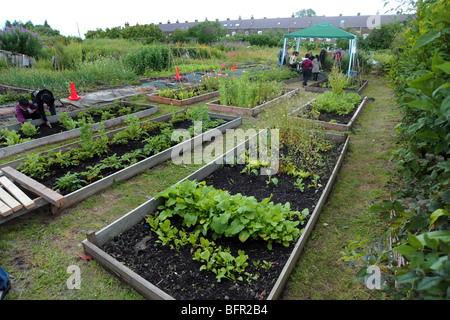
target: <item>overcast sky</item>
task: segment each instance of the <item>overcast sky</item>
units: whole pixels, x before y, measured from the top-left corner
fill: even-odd
[[[58,1],[46,0],[38,1],[24,0],[16,1],[8,0],[2,2],[0,10],[0,29],[4,28],[6,20],[13,21],[31,22],[35,25],[42,25],[46,20],[53,29],[59,30],[62,35],[69,36],[80,36],[84,39],[84,34],[89,30],[103,29],[123,26],[127,22],[132,26],[138,24],[152,24],[165,23],[169,20],[174,23],[177,19],[181,22],[198,20],[202,23],[207,17],[209,21],[231,19],[249,19],[253,15],[255,19],[266,18],[289,17],[298,10],[311,8],[319,15],[331,16],[346,15],[374,15],[378,11],[383,15],[386,11],[383,0],[364,1],[360,0],[332,0],[302,1],[273,1],[261,0],[257,1],[237,0],[216,1],[212,0],[150,0],[146,1],[130,0],[117,1],[113,0],[106,1],[90,0],[70,0]]]

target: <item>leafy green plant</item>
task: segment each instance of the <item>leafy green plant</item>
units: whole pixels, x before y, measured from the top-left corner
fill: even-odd
[[[268,188],[269,187],[271,183],[276,186],[278,185],[278,179],[274,177],[273,177],[270,175],[268,175],[268,179],[266,181],[266,188]]]
[[[30,123],[28,122],[26,122],[22,124],[21,129],[22,131],[25,135],[30,137],[35,136],[38,132],[38,128]]]
[[[216,190],[212,187],[206,186],[204,182],[200,183],[193,181],[185,181],[159,194],[157,198],[162,197],[166,199],[165,206],[160,207],[161,211],[159,217],[163,220],[179,214],[183,219],[183,224],[189,227],[200,221],[204,221],[200,227],[203,233],[212,232],[213,238],[224,236],[228,237],[237,236],[243,242],[249,238],[261,238],[268,241],[269,248],[272,242],[278,242],[287,245],[299,235],[300,231],[296,226],[301,223],[307,212],[291,212],[289,204],[282,205],[280,204],[274,205],[269,198],[259,202],[253,197],[245,197],[241,195],[230,196],[228,192],[220,190]],[[216,206],[216,216],[210,217],[209,210],[212,206]],[[293,216],[298,216],[300,221],[292,221]],[[231,212],[230,208],[239,208]]]
[[[59,121],[63,127],[67,130],[72,130],[78,127],[78,122],[72,118],[70,118],[67,114],[67,112],[64,112],[60,114]]]
[[[67,172],[63,177],[59,178],[55,181],[55,186],[52,188],[55,190],[59,189],[59,190],[63,191],[65,190],[74,191],[80,188],[85,184],[87,184],[87,182],[86,181],[79,178],[80,174],[76,173]]]
[[[349,113],[355,109],[357,105],[361,100],[361,96],[353,92],[347,93],[336,94],[335,92],[327,91],[317,97],[311,104],[312,108],[320,112],[331,113],[335,113],[340,115],[344,115]]]
[[[332,88],[332,92],[336,94],[340,94],[344,93],[343,87],[344,88],[345,87],[347,83],[347,79],[346,75],[341,72],[339,67],[335,66],[333,66],[331,70],[331,72],[328,77],[328,82],[331,88]]]
[[[2,134],[2,138],[5,142],[4,143],[8,146],[10,146],[25,142],[33,140],[30,138],[21,138],[19,133],[15,130],[10,130],[6,128],[0,130]]]
[[[17,168],[18,170],[32,178],[41,179],[50,174],[47,170],[49,164],[45,161],[45,157],[41,156],[37,153],[33,153],[26,156],[25,159],[21,161]]]
[[[297,178],[296,182],[294,182],[294,186],[295,186],[301,191],[299,192],[304,192],[304,189],[305,185],[303,181],[303,178],[299,178],[301,177]]]

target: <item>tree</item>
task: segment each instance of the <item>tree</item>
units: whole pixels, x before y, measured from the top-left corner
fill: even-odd
[[[301,9],[301,10],[296,12],[295,15],[297,17],[313,17],[317,16],[316,12],[312,9]]]
[[[226,34],[227,30],[223,28],[219,22],[204,21],[204,22],[198,24],[188,29],[188,35],[197,39],[198,42],[204,44],[208,44],[212,42],[217,41]]]
[[[186,31],[179,29],[175,29],[175,30],[168,38],[168,40],[175,42],[185,42],[189,39],[187,31]]]

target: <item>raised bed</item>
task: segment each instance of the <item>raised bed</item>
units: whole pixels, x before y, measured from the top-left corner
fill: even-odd
[[[227,122],[213,129],[207,131],[190,139],[140,161],[128,167],[118,171],[83,187],[64,196],[65,197],[64,204],[58,208],[66,208],[78,203],[94,194],[111,186],[115,182],[126,180],[131,178],[147,169],[151,168],[165,161],[170,160],[173,152],[178,154],[184,150],[196,147],[206,141],[210,141],[214,137],[218,130],[224,134],[227,130],[239,127],[242,123],[242,119],[236,117],[210,113],[209,115],[213,118],[226,120]],[[63,153],[72,148],[80,147],[80,142],[75,142],[70,144],[40,153],[40,155],[54,152],[56,153],[60,151]],[[0,168],[16,168],[25,158],[21,158],[7,163],[1,164]],[[171,114],[148,120],[148,122],[156,122],[169,121],[172,117],[172,113]],[[108,138],[112,138],[117,133],[125,129],[121,128],[107,133]],[[14,213],[7,217],[7,219],[0,219],[0,224],[18,216],[19,215]],[[182,110],[175,114],[186,112]],[[3,170],[5,174],[8,171]],[[94,137],[94,139],[98,138],[99,136]],[[32,179],[26,176],[27,179]]]
[[[298,88],[290,90],[287,90],[280,96],[274,99],[263,104],[257,106],[253,108],[247,108],[232,106],[221,105],[219,100],[215,100],[205,104],[211,111],[216,112],[220,112],[241,115],[248,115],[255,116],[262,112],[267,108],[272,106],[277,103],[285,99],[289,98],[298,93],[299,89]]]
[[[368,97],[364,96],[360,104],[356,108],[348,117],[350,119],[344,119],[342,123],[329,122],[325,121],[312,119],[304,118],[325,128],[326,130],[345,131],[349,130],[353,125],[355,121],[361,112],[368,102]],[[311,104],[314,100],[313,100],[299,108],[295,109],[292,113],[293,116],[298,117],[303,117],[299,113],[309,108]]]
[[[0,160],[42,146],[56,143],[76,138],[80,136],[80,128],[77,128],[53,134],[18,144],[0,148]],[[161,109],[157,106],[145,105],[140,106],[148,109],[129,114],[133,117],[138,117],[139,119],[147,117],[159,111]],[[124,123],[128,115],[124,115],[111,119],[103,121],[103,125],[105,129],[111,128]],[[5,129],[20,131],[22,124],[20,123],[10,125],[2,127],[1,129],[7,128]],[[80,112],[87,110],[85,109],[68,112],[67,114],[70,118],[74,118],[78,116]],[[60,115],[48,116],[47,118],[51,123],[55,123],[59,122]],[[37,119],[30,122],[35,126],[39,126],[44,123],[42,119]],[[92,127],[93,132],[97,132],[101,128],[99,123],[94,123]],[[103,106],[96,106],[89,109],[99,109]]]
[[[321,87],[321,84],[328,82],[328,78],[326,78],[315,83],[307,86],[305,87],[305,91],[310,92],[318,93],[322,93],[327,91],[331,91],[333,89],[325,87]],[[349,92],[353,92],[359,94],[361,94],[363,91],[368,85],[368,80],[363,80],[361,85],[357,90],[351,89],[344,89],[344,92],[349,93]]]
[[[214,98],[219,96],[219,92],[217,91],[212,91],[214,92],[205,93],[200,95],[185,99],[180,100],[178,99],[173,99],[160,96],[159,97],[159,93],[154,93],[147,96],[147,100],[153,102],[169,105],[184,106],[195,104],[206,100]],[[178,90],[182,90],[184,89],[180,89]],[[195,87],[194,90],[196,89]]]
[[[166,202],[161,198],[152,198],[106,227],[97,232],[88,234],[87,239],[82,242],[85,253],[94,259],[112,274],[125,283],[131,286],[146,299],[165,300],[176,300],[173,296],[161,289],[156,282],[152,284],[141,275],[127,267],[127,261],[119,261],[103,249],[118,236],[125,233],[129,230],[134,233],[135,228],[141,228],[143,219],[150,214],[157,211],[159,206]],[[288,257],[280,271],[275,277],[276,281],[267,290],[267,295],[260,294],[262,299],[275,300],[279,298],[312,231],[324,204],[331,190],[342,162],[349,143],[349,136],[341,134],[327,134],[330,138],[340,143],[341,147],[334,166],[325,186],[319,190],[322,191],[313,211],[310,215],[300,236],[295,243],[290,246],[287,253]],[[218,158],[178,183],[188,180],[203,181],[211,175],[222,168],[222,164],[228,159],[238,155],[238,150],[243,147],[248,147],[250,140],[256,138],[256,135]],[[153,261],[147,259],[141,269],[150,269]],[[234,287],[233,282],[227,282],[225,290],[230,290]],[[216,282],[216,286],[208,292],[212,295],[219,289]],[[208,296],[204,299],[225,299],[222,297]],[[177,268],[176,272],[189,272],[189,270]],[[183,299],[192,300],[191,296],[187,296]],[[245,250],[245,244],[241,244],[242,249]]]

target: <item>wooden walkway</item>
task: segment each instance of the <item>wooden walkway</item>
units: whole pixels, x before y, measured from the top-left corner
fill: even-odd
[[[50,204],[59,208],[63,206],[65,202],[65,197],[55,191],[48,188],[18,171],[10,167],[5,167],[0,170],[0,224],[5,222],[20,215],[27,213],[45,205]]]

